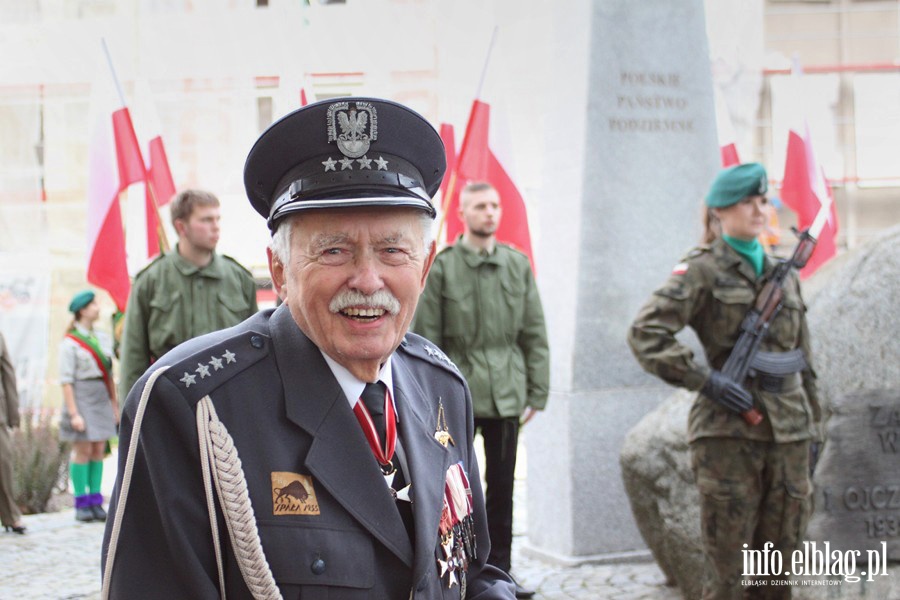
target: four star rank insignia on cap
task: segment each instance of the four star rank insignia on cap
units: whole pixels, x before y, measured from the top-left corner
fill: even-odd
[[[338,149],[345,157],[335,161],[330,155],[327,160],[321,161],[325,172],[338,170],[336,165],[340,164],[340,171],[354,170],[354,162],[358,170],[372,170],[372,162],[375,162],[377,170],[387,170],[388,162],[381,155],[376,159],[369,158],[366,154],[370,148],[372,142],[377,141],[377,110],[371,102],[361,101],[343,101],[329,105],[326,114],[328,143],[336,143]]]

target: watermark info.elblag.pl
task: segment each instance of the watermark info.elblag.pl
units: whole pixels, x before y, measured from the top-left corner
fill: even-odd
[[[778,585],[839,585],[844,581],[852,583],[859,582],[864,577],[866,581],[872,582],[877,577],[888,576],[887,544],[882,540],[880,549],[864,551],[854,550],[843,551],[832,548],[827,541],[820,545],[815,542],[805,541],[800,549],[795,550],[789,557],[785,558],[781,551],[773,549],[774,544],[767,542],[760,551],[749,549],[747,544],[743,544],[743,577],[815,577],[832,578],[839,577],[843,579],[801,580],[787,580],[777,581]],[[748,579],[743,581],[743,585],[763,585],[776,582],[771,580]]]

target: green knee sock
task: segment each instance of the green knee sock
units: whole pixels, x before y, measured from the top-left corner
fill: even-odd
[[[89,491],[92,494],[97,494],[101,492],[101,487],[103,468],[103,461],[92,461],[88,463],[89,469],[88,479]]]
[[[88,493],[89,469],[89,463],[76,463],[72,462],[70,465],[70,475],[72,482],[75,497],[83,496]]]

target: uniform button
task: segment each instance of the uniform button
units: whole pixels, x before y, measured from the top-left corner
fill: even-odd
[[[263,347],[264,343],[262,337],[258,335],[254,335],[250,338],[250,342],[253,347],[259,349]]]
[[[314,560],[310,567],[313,574],[320,575],[324,573],[326,568],[325,561],[320,558],[316,558],[318,559]]]

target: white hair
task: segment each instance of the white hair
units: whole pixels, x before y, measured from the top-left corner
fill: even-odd
[[[295,213],[284,218],[277,224],[270,243],[270,248],[273,254],[282,264],[287,265],[290,259],[291,245],[291,238],[294,220],[300,218],[301,214]],[[431,244],[434,240],[434,221],[428,213],[422,212],[420,218],[420,223],[422,230],[423,248],[426,255],[429,253]]]

